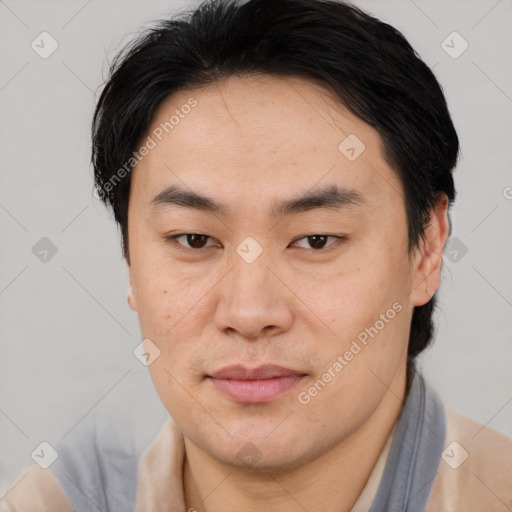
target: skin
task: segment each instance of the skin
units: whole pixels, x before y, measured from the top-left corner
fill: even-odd
[[[327,88],[305,79],[259,76],[231,78],[206,87],[182,90],[169,97],[156,113],[148,135],[193,96],[199,103],[133,170],[128,212],[130,305],[138,314],[143,338],[151,339],[162,353],[149,367],[157,392],[184,435],[186,454],[184,469],[185,505],[206,512],[245,510],[303,511],[350,510],[360,494],[399,415],[405,392],[407,344],[413,307],[425,304],[440,283],[442,251],[449,233],[447,196],[441,195],[422,242],[411,256],[407,251],[407,226],[403,189],[395,172],[384,157],[379,133],[347,110]],[[241,404],[219,392],[206,376],[230,363],[253,368],[265,363],[277,364],[307,373],[301,383],[268,403]],[[365,195],[365,205],[337,210],[319,208],[278,218],[268,216],[272,204],[332,184],[352,188]],[[308,404],[299,403],[298,394],[307,390],[348,350],[358,334],[374,324],[396,302],[403,307]],[[171,184],[226,202],[230,213],[225,216],[174,205],[152,205],[151,200]],[[366,148],[356,160],[350,161],[337,148],[348,134],[356,134]],[[248,235],[254,238],[264,250],[254,262],[248,264],[235,250]],[[182,233],[204,234],[203,249],[193,249],[187,236],[171,242],[164,236]],[[330,237],[320,250],[305,236],[318,233],[348,237],[342,244]],[[236,456],[249,441],[258,460],[250,467]]]

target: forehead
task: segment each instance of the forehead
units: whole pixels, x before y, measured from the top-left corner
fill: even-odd
[[[151,137],[157,145],[135,166],[131,185],[148,195],[155,195],[165,187],[177,183],[195,190],[208,191],[230,202],[238,200],[241,206],[248,200],[264,200],[268,197],[281,197],[282,190],[302,192],[320,185],[334,184],[358,190],[375,202],[392,198],[401,188],[395,172],[384,159],[381,138],[377,131],[349,111],[335,96],[333,92],[317,83],[303,78],[260,75],[247,77],[232,77],[205,87],[183,89],[173,94],[160,106],[145,137]]]

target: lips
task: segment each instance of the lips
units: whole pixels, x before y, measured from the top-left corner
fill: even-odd
[[[245,403],[259,403],[271,401],[297,385],[307,375],[303,372],[275,365],[267,364],[252,369],[237,365],[229,366],[215,372],[209,377],[215,386],[216,390],[238,402]]]
[[[212,374],[211,377],[219,379],[248,380],[259,380],[294,375],[306,375],[302,372],[271,364],[266,364],[253,369],[248,369],[240,365],[235,365],[226,367]]]

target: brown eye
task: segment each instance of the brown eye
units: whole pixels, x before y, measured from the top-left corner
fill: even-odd
[[[205,235],[195,234],[189,234],[184,236],[188,237],[186,239],[190,246],[196,249],[203,248],[207,238],[209,238]]]
[[[320,249],[324,247],[329,237],[325,235],[312,235],[314,236],[309,236],[307,237],[308,241],[312,247],[312,248],[316,249]]]
[[[178,248],[183,249],[194,249],[199,250],[209,246],[205,245],[207,241],[210,237],[208,235],[191,233],[183,233],[169,237],[167,238],[170,240],[175,240]],[[180,237],[184,239],[184,243],[179,241]]]
[[[338,239],[343,239],[343,237],[334,236],[328,235],[316,234],[305,236],[296,241],[295,244],[302,240],[306,240],[309,247],[304,247],[309,249],[318,250],[324,249],[331,246]],[[334,239],[334,241],[326,246],[326,243],[329,238]]]

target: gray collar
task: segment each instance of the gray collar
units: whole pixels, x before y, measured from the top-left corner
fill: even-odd
[[[443,406],[439,397],[427,384],[421,374],[415,371],[408,394],[403,406],[380,484],[370,512],[423,512],[427,502],[438,468],[446,434],[446,420]]]

